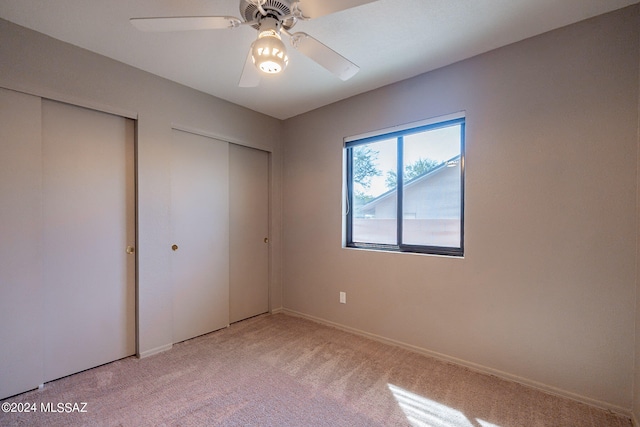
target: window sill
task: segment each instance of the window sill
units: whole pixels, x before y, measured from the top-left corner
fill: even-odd
[[[463,250],[457,248],[437,247],[409,246],[403,246],[401,247],[394,245],[359,243],[352,243],[342,246],[347,249],[356,249],[380,252],[385,252],[405,254],[430,255],[441,256],[451,258],[464,258],[464,254]]]

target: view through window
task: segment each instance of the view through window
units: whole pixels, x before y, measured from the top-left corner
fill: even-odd
[[[464,186],[464,117],[441,121],[388,132],[345,141],[347,166],[346,179],[348,206],[346,221],[347,246],[378,249],[462,256],[463,252]]]

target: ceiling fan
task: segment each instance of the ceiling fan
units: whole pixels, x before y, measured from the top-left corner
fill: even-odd
[[[241,18],[226,16],[192,16],[131,18],[131,22],[138,30],[164,32],[237,28],[241,26],[251,26],[258,31],[258,38],[251,44],[239,83],[239,87],[254,87],[259,85],[261,74],[277,74],[285,69],[289,60],[286,48],[281,39],[282,33],[289,38],[291,46],[323,67],[345,82],[359,72],[359,67],[338,53],[304,32],[290,33],[291,28],[300,20],[308,20],[375,1],[376,0],[240,0],[239,6]]]

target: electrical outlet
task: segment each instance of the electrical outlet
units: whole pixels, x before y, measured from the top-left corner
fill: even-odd
[[[346,304],[346,292],[340,292],[340,303],[345,304]]]

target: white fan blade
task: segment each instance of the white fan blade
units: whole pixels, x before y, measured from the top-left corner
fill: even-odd
[[[377,0],[300,0],[297,6],[304,16],[308,18],[315,18],[358,6],[376,1]]]
[[[260,73],[253,63],[252,55],[251,54],[252,50],[250,47],[243,69],[240,79],[239,83],[239,87],[255,87],[259,85],[261,77]]]
[[[290,39],[291,45],[306,56],[313,60],[344,81],[348,80],[352,77],[359,71],[359,67],[344,57],[314,38],[303,32],[298,32],[290,35]]]
[[[225,16],[194,16],[192,17],[162,17],[140,18],[133,18],[129,20],[138,30],[145,31],[162,32],[181,31],[204,30],[234,28],[242,24],[238,18]]]

